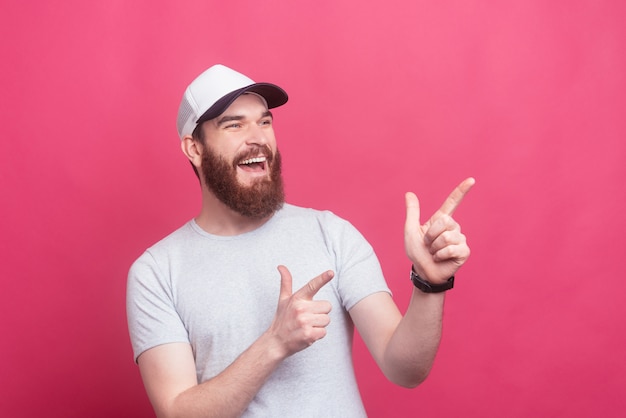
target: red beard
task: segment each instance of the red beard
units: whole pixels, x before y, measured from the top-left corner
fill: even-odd
[[[201,172],[207,186],[220,201],[236,212],[244,216],[255,219],[263,219],[281,208],[284,202],[284,194],[281,170],[281,158],[279,150],[274,156],[268,146],[250,149],[234,158],[233,163],[229,163],[212,151],[207,145],[203,147]],[[257,156],[261,154],[265,155],[267,159],[266,163],[270,171],[270,177],[256,180],[253,184],[247,186],[241,185],[237,179],[237,163],[251,156]]]

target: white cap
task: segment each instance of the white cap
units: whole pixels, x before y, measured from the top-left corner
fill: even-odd
[[[238,96],[244,93],[249,92],[255,93],[264,98],[267,103],[268,109],[280,106],[286,103],[289,95],[281,88],[271,83],[256,83],[246,76],[222,65],[218,64],[209,68],[196,78],[186,89],[179,108],[177,122],[178,133],[181,140],[186,135],[190,135],[199,123],[212,119],[222,114]]]

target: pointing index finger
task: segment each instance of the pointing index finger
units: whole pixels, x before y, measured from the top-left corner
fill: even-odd
[[[475,179],[471,177],[466,179],[457,186],[447,198],[439,210],[442,213],[451,216],[457,208],[465,196],[469,191],[475,183]]]
[[[334,272],[329,270],[312,279],[300,289],[296,292],[298,296],[304,299],[308,300],[312,300],[316,293],[334,277]]]

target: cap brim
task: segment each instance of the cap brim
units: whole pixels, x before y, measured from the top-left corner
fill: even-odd
[[[203,114],[198,119],[197,124],[201,123],[219,116],[241,95],[247,92],[253,92],[263,97],[266,101],[269,109],[284,105],[288,100],[288,95],[283,89],[276,85],[269,83],[256,83],[231,92],[222,97],[218,100]]]

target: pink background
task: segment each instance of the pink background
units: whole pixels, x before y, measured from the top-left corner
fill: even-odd
[[[374,245],[399,305],[404,310],[411,288],[402,242],[405,190],[415,191],[421,199],[423,217],[430,216],[456,184],[471,174],[478,183],[456,213],[474,251],[447,300],[443,342],[431,377],[415,391],[403,390],[385,381],[359,339],[354,347],[360,385],[369,416],[506,417],[622,417],[626,406],[624,238],[626,199],[623,183],[626,178],[626,3],[619,1],[422,1],[362,2],[357,0],[304,2],[284,1],[31,1],[3,0],[0,24],[2,71],[0,165],[0,319],[0,417],[137,417],[153,415],[132,358],[125,320],[125,279],[130,264],[147,247],[195,215],[200,206],[197,181],[178,147],[175,117],[182,91],[190,80],[214,62],[229,65],[260,81],[274,81],[290,92],[289,104],[275,112],[277,134],[284,157],[288,200],[296,204],[331,210],[353,222]]]

